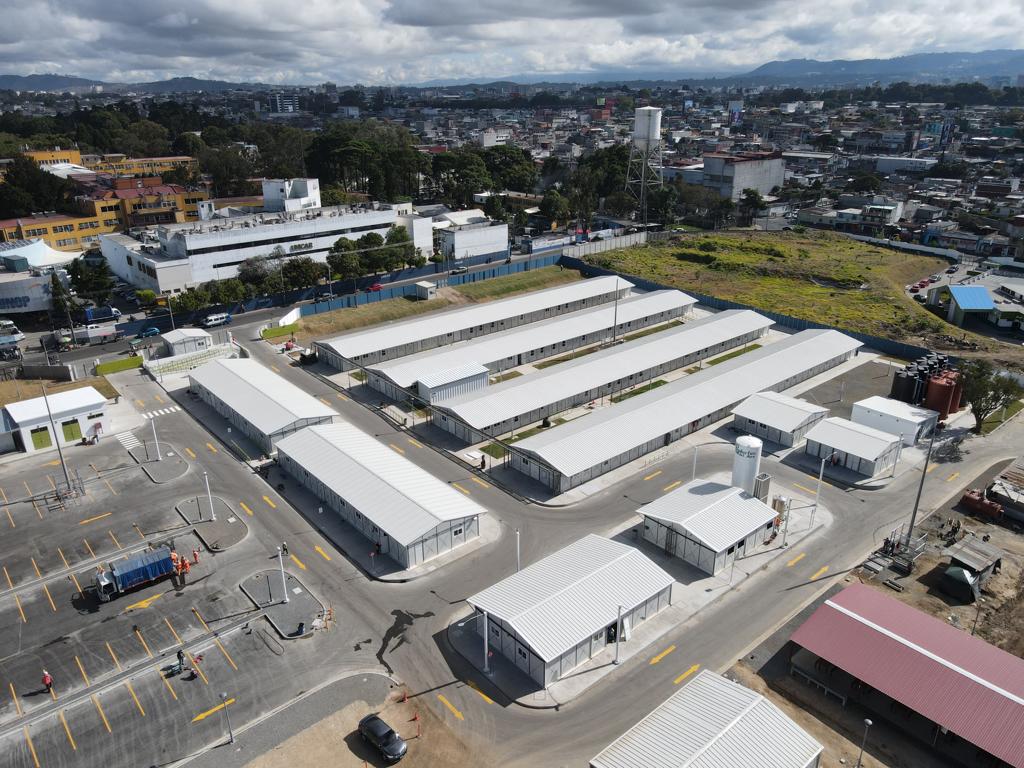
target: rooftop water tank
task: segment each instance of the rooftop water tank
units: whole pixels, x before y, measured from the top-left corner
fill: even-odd
[[[760,463],[763,445],[761,440],[753,436],[745,435],[736,439],[732,479],[732,486],[740,488],[749,494],[754,494],[755,481],[760,471]]]

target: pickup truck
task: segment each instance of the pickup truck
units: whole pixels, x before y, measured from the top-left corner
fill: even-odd
[[[145,584],[158,580],[172,573],[174,567],[169,547],[162,546],[155,549],[132,556],[110,563],[109,569],[98,571],[93,579],[99,601],[108,602],[113,598]]]

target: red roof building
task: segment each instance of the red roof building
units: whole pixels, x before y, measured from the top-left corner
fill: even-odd
[[[1024,767],[1024,661],[982,640],[865,585],[855,583],[821,605],[792,636],[793,642],[964,740],[1015,767]]]

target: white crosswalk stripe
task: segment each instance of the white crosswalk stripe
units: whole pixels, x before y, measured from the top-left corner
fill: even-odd
[[[158,415],[167,415],[172,413],[179,412],[183,409],[179,406],[175,405],[170,407],[153,410],[142,414],[144,418],[149,419],[155,418]]]
[[[124,432],[116,434],[116,437],[121,444],[128,450],[140,446],[142,443],[135,435],[130,432]]]

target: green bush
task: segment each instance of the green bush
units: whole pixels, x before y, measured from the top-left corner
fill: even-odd
[[[298,327],[298,323],[293,323],[284,326],[267,328],[262,331],[261,335],[263,339],[267,340],[284,336],[288,336],[294,333]]]
[[[142,367],[143,359],[140,355],[133,357],[128,357],[113,361],[100,364],[96,366],[96,375],[104,375],[129,370]]]

